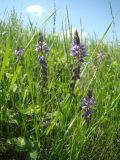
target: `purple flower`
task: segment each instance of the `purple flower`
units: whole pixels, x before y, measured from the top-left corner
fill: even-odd
[[[45,83],[47,79],[47,64],[44,56],[38,55],[38,60],[40,64],[41,68],[41,77],[43,81],[42,81],[45,86]],[[48,46],[43,40],[43,36],[41,35],[40,35],[36,46],[35,51],[39,53],[42,52],[41,54],[44,52],[48,52],[49,51],[49,47]]]
[[[83,106],[85,106],[89,107],[89,105],[95,105],[96,103],[94,99],[94,97],[88,98],[89,97],[85,97],[83,100],[83,104],[82,102]]]
[[[48,53],[50,49],[49,48],[47,44],[43,41],[43,37],[39,37],[38,42],[36,46],[35,51],[39,53],[43,51],[46,53],[47,51]]]
[[[45,57],[44,56],[40,56],[39,54],[38,59],[38,60],[41,66],[41,76],[44,81],[46,80],[47,76],[47,65],[45,59]]]
[[[39,42],[36,46],[35,51],[39,53],[40,52],[44,51],[45,53],[48,52],[50,51],[48,50],[50,50],[48,46],[44,41],[43,44]]]
[[[88,106],[89,105],[88,101],[88,97],[86,97],[83,99],[83,103],[81,103],[85,106]]]
[[[102,53],[98,53],[97,55],[97,59],[99,63],[103,60],[104,57]]]
[[[42,47],[42,48],[44,51],[45,52],[49,52],[49,50],[50,50],[48,46],[44,41]]]
[[[77,56],[77,54],[79,58],[80,56],[80,61],[83,62],[84,60],[82,59],[86,56],[86,52],[85,45],[84,45],[80,43],[80,39],[77,31],[75,31],[74,39],[72,45],[70,52],[70,55],[73,56]]]
[[[40,56],[39,54],[38,59],[39,63],[42,65],[46,65],[45,58],[44,56]]]
[[[82,58],[86,56],[86,52],[85,45],[81,44],[80,46],[80,50],[81,56]]]
[[[74,62],[75,62],[74,66],[72,70],[72,81],[70,85],[73,92],[75,85],[76,82],[79,78],[80,80],[80,74],[81,62],[84,62],[84,57],[86,56],[86,52],[85,47],[84,45],[80,43],[80,39],[77,31],[77,29],[74,34],[74,37],[71,49],[70,50],[70,55],[74,57],[75,57]]]
[[[92,91],[90,90],[88,90],[88,94],[87,95],[83,100],[82,105],[85,106],[89,107],[91,105],[95,105],[96,103],[93,96],[92,95]]]
[[[96,104],[96,100],[95,102],[94,97],[91,97],[89,102],[91,106],[92,105],[95,105]]]
[[[38,43],[36,46],[35,51],[39,53],[40,52],[42,51],[42,43]]]
[[[84,59],[82,58],[78,59],[81,61],[79,62],[84,62]]]
[[[73,56],[77,56],[78,53],[79,55],[80,47],[77,45],[73,45],[71,49],[70,55]]]
[[[84,113],[80,116],[85,119],[86,122],[89,122],[89,115],[90,115],[94,112],[91,108],[91,105],[95,105],[96,103],[93,96],[92,95],[92,91],[90,90],[89,89],[87,95],[83,100],[81,108],[84,110]]]
[[[86,112],[81,115],[82,118],[85,118],[92,114],[94,112],[90,107]]]
[[[23,53],[23,49],[18,47],[17,48],[15,51],[15,54],[18,55],[22,55]]]

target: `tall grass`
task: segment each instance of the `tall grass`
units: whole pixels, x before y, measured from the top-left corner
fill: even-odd
[[[39,31],[33,26],[29,17],[29,27],[24,28],[22,25],[22,20],[16,14],[15,9],[10,16],[8,21],[1,21],[0,26],[0,66],[1,70],[0,75],[0,117],[0,159],[5,160],[15,159],[18,160],[24,159],[53,160],[57,159],[64,160],[68,159],[71,160],[118,160],[120,156],[119,147],[120,149],[120,118],[119,114],[120,94],[120,82],[119,84],[120,74],[119,70],[120,52],[119,42],[113,42],[112,46],[107,43],[103,43],[103,40],[111,27],[113,20],[107,27],[101,39],[96,41],[92,38],[90,42],[86,41],[86,46],[88,55],[85,60],[87,62],[82,64],[81,73],[81,79],[76,82],[74,92],[73,94],[69,88],[72,74],[73,58],[69,54],[72,41],[72,27],[70,23],[69,15],[67,9],[67,16],[66,21],[63,25],[63,40],[59,35],[51,34],[43,34],[45,40],[48,44],[50,48],[50,52],[45,55],[47,63],[47,81],[45,86],[41,85],[42,78],[40,75],[40,65],[37,58],[38,54],[34,52],[39,33]],[[80,107],[89,87],[92,88],[96,102],[95,111],[88,126],[81,117],[82,111]],[[18,62],[15,53],[17,46],[22,47],[25,51]],[[97,66],[97,53],[102,51],[104,55],[103,61]],[[42,24],[45,24],[54,16],[53,12],[49,18]],[[68,27],[70,36],[70,37],[67,36],[66,31]]]

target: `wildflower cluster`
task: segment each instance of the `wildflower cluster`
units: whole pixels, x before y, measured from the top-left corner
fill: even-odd
[[[94,112],[91,108],[91,106],[96,104],[96,103],[93,96],[92,95],[92,91],[90,90],[89,89],[86,97],[84,97],[82,104],[82,106],[81,107],[84,112],[81,116],[81,117],[85,119],[86,122],[89,122],[91,119],[91,114]]]
[[[75,32],[73,41],[72,46],[70,50],[70,54],[73,58],[74,56],[74,63],[72,69],[72,74],[71,83],[70,85],[73,92],[74,90],[74,88],[77,80],[81,78],[80,77],[81,66],[84,61],[84,57],[85,58],[87,54],[86,55],[86,50],[84,45],[80,43],[80,39],[77,30]],[[49,52],[50,49],[49,49],[48,45],[44,42],[43,37],[44,36],[40,35],[38,40],[37,43],[35,50],[38,54],[38,61],[41,67],[41,77],[43,82],[46,82],[47,78],[47,65],[45,55],[45,53]],[[84,97],[81,107],[84,112],[81,116],[81,117],[85,119],[86,122],[89,122],[91,120],[91,116],[94,111],[91,108],[92,105],[96,105],[94,104],[96,103],[93,96],[92,97],[92,92],[93,91],[89,90],[86,97]],[[17,57],[20,57],[23,53],[23,49],[18,47],[15,51],[15,55],[16,53]],[[102,53],[98,53],[97,58],[97,62],[99,63],[101,62],[103,58],[103,54]]]
[[[84,57],[86,57],[86,50],[84,45],[80,43],[80,39],[77,31],[76,29],[74,36],[73,43],[70,51],[70,55],[74,57],[75,58],[74,61],[74,65],[72,71],[72,83],[70,85],[72,90],[74,90],[75,84],[77,79],[80,79],[80,71],[81,63],[84,62]]]

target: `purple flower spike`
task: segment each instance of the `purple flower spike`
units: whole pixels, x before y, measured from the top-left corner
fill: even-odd
[[[81,107],[83,111],[84,109],[84,113],[80,116],[85,119],[86,122],[89,122],[91,118],[92,117],[88,115],[90,115],[94,112],[91,108],[91,105],[95,105],[96,103],[93,96],[92,95],[92,90],[88,90],[87,96],[83,99],[82,106]]]
[[[83,104],[84,106],[88,106],[89,105],[88,100],[88,98],[86,96],[83,100]]]
[[[80,62],[84,62],[84,59],[82,58],[80,58]]]
[[[15,51],[15,54],[18,55],[22,55],[23,53],[23,49],[18,47]]]
[[[39,53],[43,51],[46,53],[46,52],[50,52],[48,51],[50,50],[48,46],[43,40],[43,36],[40,36],[38,40],[38,42],[36,46],[35,51]]]
[[[90,107],[86,112],[81,115],[82,118],[88,117],[90,115],[94,112]]]
[[[83,101],[82,105],[85,106],[89,107],[91,105],[95,105],[96,103],[93,96],[92,95],[92,91],[90,90],[89,89],[87,95],[83,100]]]
[[[81,61],[82,63],[84,62],[84,58],[86,55],[86,53],[85,46],[80,43],[80,39],[77,31],[77,29],[74,34],[74,37],[71,49],[70,50],[70,55],[74,57],[75,57],[74,60],[75,64],[73,65],[72,76],[72,81],[71,86],[74,84],[75,87],[76,80],[77,81],[79,78],[80,80],[80,75]],[[74,87],[72,87],[71,88],[73,92]]]
[[[87,98],[92,98],[92,90],[88,90],[87,96],[89,97]]]
[[[48,51],[50,50],[48,46],[44,41],[43,44],[39,42],[36,46],[35,51],[39,53],[43,51],[46,53],[46,52],[50,52]]]
[[[91,98],[89,103],[91,104],[89,105],[95,105],[96,103],[96,102],[93,97]]]
[[[50,49],[49,49],[48,45],[44,42],[43,41],[43,46],[42,47],[45,52],[49,52]]]
[[[86,50],[84,45],[82,43],[80,46],[81,56],[84,57],[86,56]]]
[[[44,56],[40,56],[39,54],[38,59],[38,60],[41,66],[41,76],[44,81],[46,81],[47,77],[47,65],[45,59],[45,57]]]
[[[42,47],[40,45],[36,45],[35,51],[39,53],[40,52],[42,51]]]
[[[71,49],[71,51],[70,55],[73,56],[77,56],[77,55],[79,52],[80,47],[77,45],[73,45]]]
[[[74,40],[73,41],[74,45],[76,45],[80,46],[80,40],[77,29],[74,34]]]
[[[40,56],[39,54],[38,59],[39,63],[42,65],[46,65],[45,58],[44,56]]]
[[[80,39],[77,31],[75,31],[74,39],[72,45],[70,52],[70,55],[73,56],[77,56],[77,54],[79,58],[80,56],[80,61],[83,62],[85,61],[83,59],[86,55],[86,50],[84,45],[80,43]]]

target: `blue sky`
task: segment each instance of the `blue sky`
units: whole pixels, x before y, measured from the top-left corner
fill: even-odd
[[[105,30],[111,22],[112,18],[110,13],[109,0],[56,0],[57,15],[56,26],[57,27],[57,31],[61,32],[62,24],[62,22],[65,16],[65,10],[67,5],[69,12],[70,20],[72,24],[73,28],[78,28],[76,29],[80,30],[80,18],[82,19],[82,23],[85,35],[87,33],[91,34],[92,36],[95,32],[99,37],[101,37]],[[18,13],[18,14],[21,13],[25,23],[29,22],[27,17],[29,16],[33,23],[34,23],[38,22],[39,27],[45,18],[46,18],[53,12],[54,4],[54,0],[0,0],[0,9],[1,19],[4,15],[4,11],[7,10],[8,12],[14,7]],[[116,12],[120,10],[120,0],[111,0],[112,7],[114,15]],[[119,39],[120,35],[120,12],[117,17],[115,23],[115,27],[114,29]],[[52,30],[52,20],[53,22],[52,18],[50,23],[48,23],[47,28],[49,28],[49,30]],[[113,27],[109,32],[107,37],[110,38],[112,37],[112,33]]]

